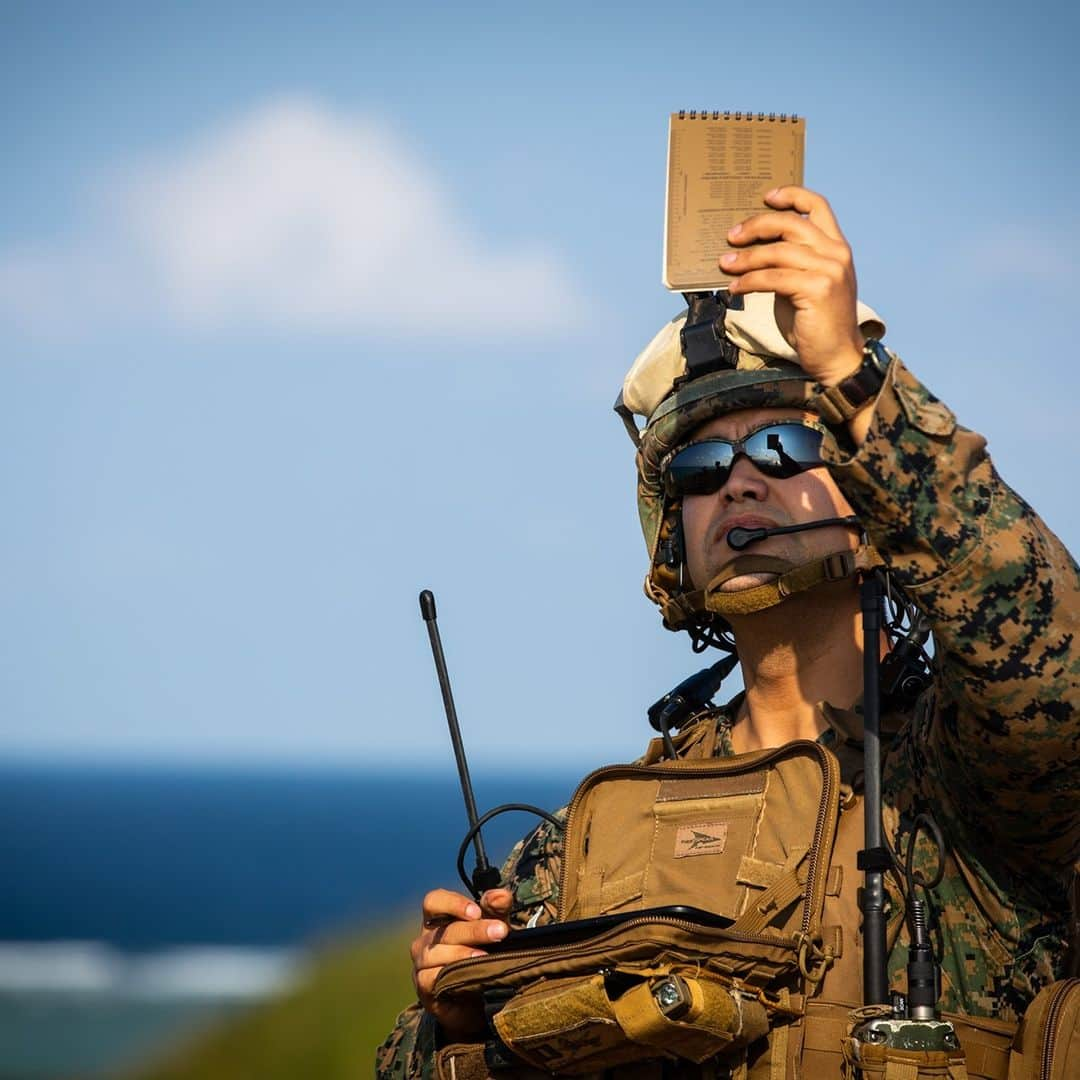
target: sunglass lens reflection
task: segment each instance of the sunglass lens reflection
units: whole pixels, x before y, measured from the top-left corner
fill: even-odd
[[[744,453],[758,469],[770,476],[786,478],[821,464],[820,450],[822,435],[821,431],[799,424],[784,424],[758,429],[742,443],[719,439],[711,439],[690,445],[674,456],[665,473],[665,487],[671,496],[715,493],[726,483],[737,453]]]

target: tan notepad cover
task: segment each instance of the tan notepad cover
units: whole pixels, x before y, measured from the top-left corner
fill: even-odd
[[[721,288],[730,278],[717,267],[720,256],[730,248],[725,237],[732,225],[767,209],[762,196],[773,187],[803,183],[805,119],[779,114],[764,114],[684,111],[671,114],[668,151],[667,204],[665,224],[663,284],[673,291],[692,291]]]

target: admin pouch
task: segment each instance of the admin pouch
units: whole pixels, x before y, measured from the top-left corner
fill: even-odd
[[[594,772],[581,783],[568,810],[557,923],[630,912],[629,919],[578,941],[528,947],[527,930],[512,932],[508,949],[445,966],[434,985],[436,1000],[482,999],[491,1030],[484,1044],[445,1047],[437,1057],[441,1076],[474,1080],[501,1072],[579,1075],[665,1059],[695,1064],[714,1058],[733,1060],[771,1027],[799,1016],[803,998],[833,962],[833,938],[822,930],[822,913],[839,813],[840,783],[838,759],[817,742],[797,741],[781,747],[732,757],[614,766]],[[714,925],[654,911],[689,902],[720,917]]]

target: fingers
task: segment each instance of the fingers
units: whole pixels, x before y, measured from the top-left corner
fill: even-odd
[[[425,969],[415,969],[413,977],[414,985],[419,999],[429,1010],[434,1001],[434,985],[443,964]]]
[[[455,945],[466,945],[474,947],[484,947],[505,938],[509,930],[508,924],[503,920],[491,919],[468,922],[454,922],[434,932],[433,941],[438,944]]]
[[[509,915],[513,900],[513,894],[509,889],[501,888],[486,891],[482,894],[480,902],[485,913],[498,917],[505,917]]]
[[[507,923],[501,920],[476,920],[472,921],[457,921],[431,929],[425,930],[412,942],[411,951],[414,968],[430,967],[432,955],[443,955],[436,950],[451,947],[472,950],[482,949],[506,937],[509,930]]]
[[[505,917],[509,910],[513,895],[506,889],[489,890],[481,898],[482,906],[462,894],[438,888],[426,894],[422,902],[423,926],[420,934],[412,941],[410,949],[414,972],[414,980],[423,997],[427,990],[422,988],[421,971],[435,972],[447,963],[483,953],[483,948],[506,937],[509,930]],[[424,986],[435,978],[423,979]],[[485,912],[492,917],[484,918]]]
[[[765,195],[764,199],[767,204],[777,209],[792,210],[801,215],[806,215],[811,223],[832,239],[842,241],[844,237],[829,203],[822,195],[799,186],[786,186],[772,190]]]
[[[424,897],[422,903],[422,915],[425,928],[429,928],[454,920],[462,920],[479,919],[482,915],[482,910],[472,899],[461,894],[444,889],[438,889],[428,892]]]
[[[782,241],[757,246],[741,251],[728,253],[721,257],[720,266],[727,273],[735,275],[766,268],[785,268],[816,272],[839,280],[847,270],[845,264],[833,258],[823,255],[804,245]]]
[[[456,923],[436,931],[426,931],[413,941],[410,949],[413,969],[413,979],[420,1001],[429,1009],[433,999],[432,992],[436,978],[444,965],[457,961],[485,955],[485,950],[480,946],[488,946],[506,936],[508,929],[507,924],[496,921],[479,921],[474,923]]]
[[[834,286],[833,280],[827,274],[810,274],[803,270],[793,269],[769,268],[744,273],[730,282],[729,291],[733,294],[744,294],[760,292],[775,293],[783,297],[799,297],[824,301],[829,295]]]
[[[434,982],[434,976],[444,965],[457,961],[486,955],[485,951],[464,945],[453,945],[439,944],[422,951],[416,962],[415,970],[418,982],[422,972],[432,972],[431,981]]]
[[[486,891],[478,903],[465,895],[447,889],[436,889],[426,894],[422,902],[422,930],[410,947],[413,968],[412,975],[419,1001],[428,1012],[434,1015],[448,1035],[462,1034],[478,1030],[483,1026],[483,1010],[453,1003],[436,1003],[433,992],[435,981],[443,967],[450,963],[485,955],[485,948],[506,937],[510,929],[506,920],[514,898],[509,890],[500,888]]]
[[[436,889],[426,894],[422,902],[422,915],[425,928],[430,928],[452,921],[478,919],[485,913],[500,917],[509,913],[513,897],[510,890],[502,888],[487,890],[481,897],[479,905],[468,896],[445,889]]]
[[[833,238],[807,219],[793,212],[769,212],[756,215],[734,226],[728,233],[728,241],[733,247],[742,248],[754,244],[767,244],[784,241],[805,246],[828,256],[842,260],[849,258],[849,250],[845,240]]]
[[[852,253],[826,200],[816,193],[794,186],[775,189],[765,196],[765,203],[774,209],[752,216],[729,231],[728,240],[736,250],[723,254],[719,267],[732,278],[728,286],[731,294],[774,293],[778,297],[777,318],[787,342],[796,350],[803,368],[816,377],[834,374],[832,369],[842,361],[848,369],[851,349],[862,350],[856,318],[857,283]]]
[[[417,992],[418,998],[429,1010],[434,1001],[434,984],[439,974],[445,965],[452,962],[485,955],[482,951],[474,950],[464,947],[436,946],[426,954],[426,962],[421,966],[415,966],[412,973],[414,986]]]
[[[833,293],[854,291],[851,263],[823,255],[803,245],[778,241],[742,251],[727,254],[720,259],[720,267],[733,278],[728,287],[734,294],[768,291],[787,297],[824,301]]]
[[[413,944],[414,963],[421,950],[435,944],[484,945],[502,939],[508,931],[506,917],[511,907],[512,895],[507,889],[488,890],[481,898],[482,906],[464,895],[443,889],[437,889],[426,894],[422,902],[423,924],[421,933]]]

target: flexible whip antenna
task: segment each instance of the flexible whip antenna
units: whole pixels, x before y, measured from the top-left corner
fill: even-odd
[[[445,710],[476,857],[476,864],[472,876],[474,888],[478,893],[490,888],[498,887],[500,880],[499,872],[489,864],[480,831],[481,824],[477,809],[438,627],[435,600],[432,591],[424,589],[419,595],[420,610],[427,628]]]

